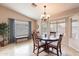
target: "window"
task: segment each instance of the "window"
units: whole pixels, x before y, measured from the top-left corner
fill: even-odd
[[[63,19],[64,20],[59,20],[52,23],[50,23],[50,31],[55,32],[58,34],[63,34],[65,31],[65,20]]]
[[[50,26],[50,32],[57,32],[56,28],[57,26],[57,24],[55,23],[51,23]]]
[[[48,30],[49,30],[48,26],[48,22],[42,22],[41,25],[41,34],[42,36],[46,34],[48,34]]]
[[[78,20],[72,20],[72,38],[77,39],[79,39],[79,25]]]
[[[59,33],[63,34],[65,31],[65,22],[61,23],[58,23],[58,33]]]
[[[29,22],[16,21],[15,22],[15,38],[28,37],[29,35]]]

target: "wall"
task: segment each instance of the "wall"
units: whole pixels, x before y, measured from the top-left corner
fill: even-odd
[[[12,18],[16,20],[25,21],[31,21],[32,24],[31,29],[32,27],[32,31],[37,28],[35,28],[36,26],[36,21],[33,19],[23,15],[17,12],[7,8],[3,6],[0,6],[0,23],[5,22],[7,23],[8,22],[8,18]],[[3,40],[0,36],[0,41],[2,41]],[[8,41],[8,40],[4,43],[6,44]]]
[[[64,11],[53,15],[51,15],[51,20],[54,19],[59,19],[67,17],[70,17],[74,15],[75,14],[79,14],[79,6],[78,8],[74,8],[69,10]]]
[[[35,25],[35,23],[36,21],[30,18],[19,13],[7,8],[3,6],[0,6],[0,23],[5,22],[7,22],[8,18],[12,18],[16,20],[25,21],[31,21],[32,23],[32,32],[35,28],[36,23]]]

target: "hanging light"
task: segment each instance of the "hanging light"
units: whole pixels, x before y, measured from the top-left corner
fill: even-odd
[[[48,19],[49,19],[50,15],[49,16],[46,12],[46,5],[44,5],[44,14],[41,15],[41,19],[45,21]]]

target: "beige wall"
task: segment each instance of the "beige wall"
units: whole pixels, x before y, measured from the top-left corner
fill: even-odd
[[[34,28],[35,30],[36,25],[35,27],[36,23],[35,25],[36,21],[32,19],[21,14],[16,12],[17,11],[14,11],[5,7],[1,6],[0,7],[0,23],[5,22],[9,21],[8,20],[8,18],[12,18],[16,20],[25,21],[31,21],[32,23],[32,32]]]
[[[61,12],[53,15],[51,15],[51,20],[55,19],[59,19],[67,17],[70,17],[76,14],[79,14],[79,7],[77,8],[75,8]]]

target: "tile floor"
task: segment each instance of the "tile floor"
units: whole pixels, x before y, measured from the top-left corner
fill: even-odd
[[[10,44],[6,46],[2,47],[0,47],[0,56],[36,56],[36,55],[32,53],[32,51],[33,45],[32,40],[28,40],[30,41],[21,42],[14,44]],[[62,54],[63,52],[62,56],[79,56],[79,52],[74,50],[74,49],[67,47],[62,46]],[[43,52],[39,55],[41,56],[57,56],[53,54],[49,54],[49,55],[47,53]]]

